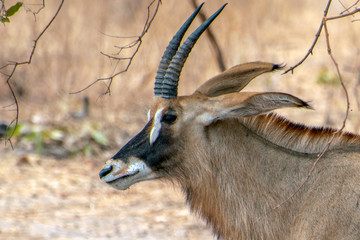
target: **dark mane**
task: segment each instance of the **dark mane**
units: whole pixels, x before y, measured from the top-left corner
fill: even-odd
[[[319,153],[323,150],[335,133],[336,134],[329,149],[337,149],[356,148],[360,149],[360,136],[358,135],[342,131],[337,133],[337,130],[331,128],[319,127],[309,127],[302,124],[292,122],[284,118],[273,113],[268,113],[270,114],[246,118],[242,120],[243,124],[257,134],[277,145],[286,148],[299,152],[308,153]]]

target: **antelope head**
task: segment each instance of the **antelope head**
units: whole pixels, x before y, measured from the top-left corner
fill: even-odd
[[[136,182],[159,178],[171,178],[175,175],[183,174],[184,165],[187,160],[184,153],[191,157],[191,149],[201,148],[201,139],[206,139],[206,129],[211,127],[215,122],[233,118],[240,118],[258,115],[283,107],[308,107],[307,103],[289,94],[272,92],[261,93],[249,92],[240,92],[252,79],[261,74],[281,68],[281,66],[275,64],[260,62],[245,63],[231,68],[209,80],[199,87],[191,96],[178,96],[177,91],[180,74],[189,53],[199,37],[224,8],[225,4],[190,35],[184,43],[179,47],[181,41],[186,31],[202,6],[197,9],[183,25],[170,42],[163,55],[158,69],[154,87],[155,101],[150,110],[148,116],[149,120],[145,127],[105,164],[99,175],[102,180],[117,189],[125,190]]]

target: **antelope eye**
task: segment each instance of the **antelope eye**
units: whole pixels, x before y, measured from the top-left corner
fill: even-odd
[[[177,118],[178,117],[174,114],[173,114],[168,113],[164,114],[161,120],[161,122],[163,122],[167,124],[172,124]]]

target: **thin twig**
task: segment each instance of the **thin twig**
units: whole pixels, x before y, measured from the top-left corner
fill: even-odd
[[[103,94],[110,94],[110,89],[114,78],[123,73],[128,71],[131,65],[131,64],[139,50],[142,44],[142,39],[149,29],[159,9],[162,0],[153,0],[147,7],[147,17],[143,29],[141,33],[137,38],[137,39],[128,44],[124,46],[114,46],[120,50],[114,55],[106,54],[102,52],[100,53],[116,62],[113,72],[110,76],[106,77],[99,78],[84,88],[78,91],[72,92],[69,94],[75,94],[79,93],[88,89],[95,84],[102,81],[108,81],[106,90]],[[135,47],[133,54],[129,57],[117,57],[117,55],[120,55],[123,49],[127,49]],[[128,63],[124,69],[120,71],[115,72],[119,64],[119,62],[127,59]],[[156,6],[153,14],[151,14],[151,6],[157,1],[157,5]],[[124,37],[116,37],[119,38],[126,38]],[[131,36],[130,39],[135,37]]]
[[[350,7],[347,8],[343,7],[346,9],[340,13],[340,15],[344,14],[344,13],[349,11],[349,9],[350,9],[357,5],[360,1],[360,0],[357,0],[357,1],[350,6]],[[344,5],[340,2],[343,6],[344,6]]]
[[[61,2],[55,14],[44,28],[36,38],[34,41],[34,44],[30,53],[28,60],[21,62],[10,62],[7,64],[1,67],[0,69],[3,69],[9,66],[13,66],[13,67],[10,73],[7,77],[6,82],[10,90],[12,97],[13,97],[16,108],[16,113],[15,118],[10,125],[15,122],[15,125],[11,133],[7,136],[6,135],[5,143],[6,141],[10,142],[10,143],[12,147],[11,139],[18,125],[19,113],[19,106],[17,98],[12,86],[11,82],[12,78],[15,73],[17,68],[22,65],[29,64],[31,64],[34,55],[38,42],[43,35],[47,30],[53,22],[57,16],[63,6],[64,0],[61,0]]]
[[[323,26],[323,21],[321,21],[321,23],[317,32],[315,36],[315,38],[312,44],[307,53],[298,63],[286,70],[283,74],[285,74],[291,71],[292,74],[294,70],[294,69],[298,67],[300,65],[308,58],[311,53],[311,55],[313,54],[313,50],[321,34],[321,33]],[[332,0],[329,0],[326,7],[324,11],[324,13],[323,17],[326,17],[328,13]]]
[[[285,203],[292,199],[302,188],[309,179],[314,171],[316,166],[319,161],[328,150],[332,143],[335,137],[343,131],[346,125],[346,123],[348,118],[350,107],[350,102],[348,92],[343,80],[341,72],[338,64],[332,52],[330,43],[329,34],[327,27],[327,21],[329,20],[340,19],[338,18],[331,18],[331,19],[324,17],[322,22],[324,27],[326,43],[327,47],[327,52],[335,66],[339,79],[339,80],[344,92],[347,106],[346,109],[344,118],[341,126],[338,130],[334,132],[332,136],[322,151],[314,162],[306,177],[298,188],[285,200],[275,207],[272,209],[276,209],[280,207]],[[347,16],[349,16],[357,12],[353,11],[352,14],[347,14]]]
[[[350,106],[350,104],[348,92],[343,80],[342,75],[340,71],[339,66],[332,53],[331,47],[330,44],[329,35],[326,22],[329,20],[326,18],[324,18],[324,25],[327,47],[327,51],[333,62],[337,71],[338,76],[345,95],[347,105],[344,119],[341,127],[338,131],[338,132],[342,131],[345,127],[349,112]],[[335,132],[334,135],[336,134]]]
[[[6,9],[4,0],[0,0],[1,5],[0,8],[0,19],[1,21],[4,17],[6,20],[7,16]]]
[[[286,70],[283,74],[285,74],[291,71],[292,74],[294,70],[294,69],[298,67],[300,65],[308,58],[311,53],[311,55],[313,54],[313,50],[320,36],[324,25],[323,21],[322,21],[318,30],[315,36],[315,38],[312,44],[307,53],[298,63]],[[358,0],[348,8],[344,11],[340,13],[340,15],[333,17],[331,17],[327,18],[328,11],[330,7],[331,3],[332,0],[329,0],[326,7],[324,11],[323,19],[325,18],[328,20],[333,20],[341,18],[350,16],[355,14],[360,11],[360,9],[359,8],[355,8],[355,10],[346,14],[342,14],[345,12],[356,5],[360,2],[360,0]]]
[[[306,177],[302,182],[300,186],[286,199],[275,207],[272,209],[274,210],[279,208],[284,204],[292,199],[303,187],[307,182],[311,176],[316,166],[319,161],[327,151],[328,150],[336,135],[340,130],[339,130],[335,132],[334,133],[333,135],[323,150],[318,156],[316,160],[314,162]]]
[[[32,13],[36,22],[37,18],[36,20],[37,13],[38,15],[42,9],[43,10],[45,7],[45,0],[42,0],[42,4],[28,4],[24,5],[24,9],[28,12]],[[30,5],[40,5],[40,7],[35,11],[31,9],[28,6]]]
[[[352,11],[345,14],[340,15],[332,17],[330,17],[326,18],[326,21],[334,20],[350,16],[355,14],[359,12],[360,12],[360,8],[354,8],[356,9]]]

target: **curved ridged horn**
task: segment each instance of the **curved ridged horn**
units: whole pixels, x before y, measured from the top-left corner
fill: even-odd
[[[217,17],[227,4],[225,4],[217,11],[202,24],[189,36],[181,46],[172,59],[165,73],[162,89],[161,97],[169,99],[172,98],[176,98],[178,89],[178,83],[181,71],[188,56],[194,45],[201,35],[208,27],[216,17]]]
[[[155,81],[154,92],[155,96],[160,96],[162,95],[163,83],[165,74],[168,67],[173,57],[176,53],[179,47],[181,41],[187,30],[199,12],[204,3],[202,3],[186,21],[177,32],[169,43],[165,50],[159,65],[155,79]]]

